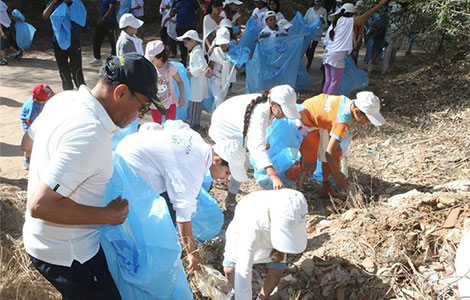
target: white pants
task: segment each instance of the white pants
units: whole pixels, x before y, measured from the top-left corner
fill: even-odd
[[[222,83],[220,78],[213,76],[210,79],[211,87],[214,98],[214,105],[213,109],[217,108],[221,103],[223,103],[226,98],[228,91],[229,85],[224,89],[223,83]]]

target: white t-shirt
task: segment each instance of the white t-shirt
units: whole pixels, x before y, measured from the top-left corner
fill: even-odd
[[[138,6],[142,7],[141,8],[133,10],[132,11],[133,15],[138,18],[143,17],[144,15],[144,0],[132,0],[131,3],[131,8],[133,8]]]
[[[258,30],[262,30],[266,25],[264,18],[265,14],[269,11],[267,7],[265,7],[261,9],[261,10],[257,8],[254,9],[252,15],[254,17],[256,17],[256,19],[255,19],[257,24]]]
[[[283,27],[281,26],[276,25],[277,27],[277,29],[272,29],[268,26],[266,25],[260,33],[259,36],[260,40],[262,38],[270,38],[285,35],[287,35],[287,33]]]
[[[209,129],[209,135],[215,143],[228,139],[233,139],[238,141],[243,145],[243,139],[244,117],[246,109],[250,102],[262,94],[247,94],[233,97],[225,101],[213,112],[211,120],[211,125]],[[268,100],[264,103],[259,103],[253,108],[244,146],[247,147],[248,151],[255,161],[257,168],[261,170],[272,164],[266,149],[266,129],[271,125],[273,118]]]
[[[166,191],[176,213],[176,222],[187,222],[191,220],[191,216],[196,210],[196,198],[201,188],[204,176],[211,166],[212,156],[211,148],[198,133],[190,129],[164,129],[138,132],[125,137],[119,144],[116,151],[156,192],[160,194]],[[167,123],[172,121],[167,121],[164,126],[167,127]]]
[[[112,136],[120,130],[113,122],[101,104],[91,94],[87,86],[83,85],[76,91],[68,91],[60,93],[48,101],[41,113],[29,129],[28,134],[34,141],[30,165],[27,196],[30,200],[40,181],[58,193],[80,204],[91,206],[104,206],[106,187],[112,175],[113,170],[112,151]],[[69,225],[57,224],[31,217],[28,209],[25,214],[25,223],[23,229],[23,235],[26,252],[36,258],[52,264],[64,266],[71,266],[74,260],[84,263],[94,256],[99,251],[99,225]]]
[[[279,197],[279,192],[270,190],[272,191],[259,191],[253,192],[242,198],[238,203],[236,207],[234,216],[226,231],[226,242],[225,246],[224,259],[236,263],[235,272],[235,299],[252,299],[252,287],[251,283],[252,269],[253,264],[271,262],[269,255],[273,248],[271,241],[270,230],[270,220],[268,210],[275,197]],[[285,255],[284,261],[287,259]]]

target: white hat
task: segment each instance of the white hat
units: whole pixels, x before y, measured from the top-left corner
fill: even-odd
[[[163,129],[163,126],[161,124],[154,122],[148,122],[141,124],[138,130],[140,132],[146,131],[161,130]]]
[[[216,37],[214,41],[216,45],[229,44],[230,42],[230,33],[228,29],[224,27],[222,27],[218,29],[216,33]]]
[[[181,36],[176,38],[180,41],[183,41],[185,39],[191,39],[197,42],[202,43],[201,39],[199,37],[198,33],[194,30],[188,30]]]
[[[225,27],[232,28],[233,26],[232,20],[231,22],[229,19],[225,18],[221,20],[219,27]]]
[[[278,191],[275,191],[276,195],[271,201],[269,213],[271,221],[270,228],[271,243],[275,249],[281,252],[295,254],[303,252],[307,245],[306,216],[308,212],[308,207],[304,196],[301,192],[291,189],[282,189]]]
[[[226,0],[226,2],[225,0],[223,4],[225,8],[226,5],[232,4],[241,5],[244,3],[242,1],[236,0]]]
[[[119,28],[122,29],[126,28],[127,27],[140,28],[144,23],[143,21],[138,19],[133,15],[130,13],[126,13],[122,15],[119,21]]]
[[[365,113],[368,118],[373,125],[378,126],[384,125],[386,122],[384,118],[380,112],[380,99],[372,92],[367,91],[363,91],[356,94],[357,99],[353,100],[354,105],[362,112]]]
[[[229,166],[230,172],[234,179],[239,182],[243,182],[248,181],[245,164],[247,158],[246,151],[238,141],[234,140],[223,140],[223,141],[216,143],[213,147],[214,152],[224,160],[228,162]]]
[[[282,19],[278,21],[278,26],[279,26],[285,29],[285,30],[289,30],[288,29],[293,26],[292,25],[289,21],[285,19]]]
[[[347,13],[353,13],[354,15],[355,11],[355,6],[351,3],[348,3],[344,4],[340,7],[341,8],[334,13],[337,14],[342,10],[344,10],[346,14]]]
[[[266,12],[266,13],[264,17],[264,21],[265,21],[270,17],[276,17],[276,13],[273,11],[270,11]]]
[[[161,53],[165,50],[165,47],[162,41],[160,40],[155,40],[147,43],[145,50],[145,58],[146,58],[150,61],[152,61],[155,56]]]
[[[286,117],[290,119],[300,119],[301,117],[296,107],[297,95],[293,88],[289,85],[280,85],[270,89],[269,94],[269,99],[280,105],[283,112]]]

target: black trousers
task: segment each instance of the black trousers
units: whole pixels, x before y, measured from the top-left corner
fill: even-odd
[[[307,67],[306,65],[307,70],[310,70],[311,65],[313,61],[315,50],[318,44],[318,41],[311,41],[309,47],[306,52],[307,60]]]
[[[63,90],[73,90],[74,86],[72,80],[77,88],[81,85],[85,84],[82,67],[82,61],[80,41],[78,40],[72,40],[71,45],[68,49],[64,50],[60,48],[56,41],[53,43],[55,59],[56,59],[59,70],[59,72],[62,82]]]
[[[181,62],[186,68],[187,62],[188,51],[184,45],[184,42],[180,41],[182,42],[177,42],[178,46],[179,45],[181,56]],[[186,32],[191,29],[196,30],[196,28],[176,28],[177,35],[178,37],[183,35]]]
[[[104,23],[97,26],[95,32],[93,43],[93,50],[94,58],[101,59],[101,47],[105,36],[107,36],[110,43],[111,49],[111,54],[116,55],[116,23]]]
[[[160,35],[161,39],[165,45],[170,47],[171,54],[176,55],[177,53],[177,45],[175,40],[174,40],[170,37],[169,36],[167,32],[167,27],[161,27],[160,31]]]
[[[75,260],[70,267],[61,266],[48,263],[30,256],[33,266],[62,294],[63,300],[120,300],[121,296],[108,269],[106,258],[101,246],[98,253],[88,261],[82,264]]]

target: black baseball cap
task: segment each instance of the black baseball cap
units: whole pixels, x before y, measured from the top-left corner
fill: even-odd
[[[111,55],[106,58],[103,68],[106,73],[108,78],[113,81],[122,84],[126,84],[132,91],[141,93],[150,99],[151,101],[160,112],[162,115],[166,112],[165,108],[157,96],[157,74],[155,66],[143,56],[137,53],[128,53],[121,56],[113,56]]]

